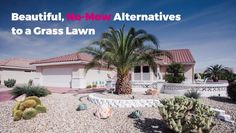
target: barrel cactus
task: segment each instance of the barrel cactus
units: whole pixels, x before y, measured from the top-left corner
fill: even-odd
[[[14,121],[17,121],[21,119],[22,117],[23,112],[20,110],[16,110],[14,113],[13,118],[14,116]]]
[[[45,106],[41,105],[37,105],[35,108],[38,112],[39,113],[46,113],[47,110]]]
[[[30,119],[34,117],[39,113],[45,113],[46,111],[46,107],[44,107],[41,103],[40,99],[38,97],[34,96],[30,97],[25,98],[23,101],[17,101],[15,105],[13,106],[12,111],[12,115],[14,119],[14,121],[22,120],[20,119],[22,118],[26,120]]]
[[[25,108],[31,108],[35,107],[37,103],[35,102],[37,101],[33,100],[29,99],[30,100],[25,100],[25,101],[21,103],[21,107],[22,106]]]
[[[210,108],[210,107],[203,104],[198,101],[198,100],[190,98],[184,97],[176,97],[174,98],[161,100],[162,106],[159,107],[159,111],[164,121],[169,128],[175,132],[179,133],[186,132],[210,132],[211,130],[214,126],[213,118],[215,114],[214,113]]]
[[[140,118],[142,114],[139,110],[136,110],[132,112],[128,117],[136,119],[136,118]]]
[[[37,114],[37,110],[36,110],[33,108],[29,108],[25,109],[25,110],[22,115],[23,119],[27,120],[32,118],[36,116]]]

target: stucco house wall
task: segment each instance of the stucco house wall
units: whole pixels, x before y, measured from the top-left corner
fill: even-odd
[[[47,86],[52,87],[61,87],[80,88],[85,88],[89,85],[91,85],[95,84],[99,87],[104,87],[107,79],[108,79],[108,75],[114,75],[112,71],[106,69],[96,68],[89,70],[86,74],[84,69],[84,65],[80,64],[65,64],[63,65],[56,65],[42,66],[38,66],[37,65],[36,70],[39,76],[35,78],[34,81],[35,84]]]
[[[1,84],[4,84],[4,80],[13,79],[17,80],[16,81],[16,84],[23,84],[28,83],[29,80],[33,80],[34,76],[35,78],[36,72],[26,72],[23,70],[14,70],[10,69],[12,70],[0,70],[0,76]]]

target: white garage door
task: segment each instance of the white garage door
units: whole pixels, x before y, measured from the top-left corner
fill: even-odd
[[[71,87],[72,68],[58,68],[54,67],[56,68],[47,68],[43,69],[43,84],[44,86],[59,87]]]

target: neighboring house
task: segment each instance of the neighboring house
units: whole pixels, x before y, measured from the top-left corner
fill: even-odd
[[[28,83],[29,80],[34,78],[36,73],[35,74],[36,68],[30,65],[30,62],[34,61],[32,60],[25,59],[11,58],[11,59],[1,60],[0,63],[0,78],[1,84],[4,84],[4,80],[13,79],[17,80],[16,81],[16,84],[19,84]]]
[[[85,65],[93,58],[91,56],[86,54],[80,53],[74,53],[66,55],[57,57],[38,61],[30,63],[35,66],[36,66],[36,70],[39,76],[34,79],[34,83],[37,84],[46,86],[57,87],[83,88],[84,88],[88,85],[96,84],[99,86],[104,86],[107,80],[111,78],[115,77],[116,73],[112,70],[105,67],[101,68],[94,68],[90,70],[85,75],[84,69]],[[158,80],[162,80],[163,76],[166,72],[167,66],[173,62],[182,63],[184,67],[186,82],[192,82],[194,73],[194,69],[195,61],[191,53],[188,49],[179,49],[175,50],[167,50],[172,54],[173,58],[172,60],[165,55],[157,57],[156,60],[157,65],[158,77],[155,77],[153,73],[149,67],[145,65],[137,66],[130,72],[132,82],[154,82]]]

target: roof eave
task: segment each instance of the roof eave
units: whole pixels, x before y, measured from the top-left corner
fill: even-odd
[[[85,64],[89,62],[85,61],[64,61],[62,62],[55,62],[41,63],[31,63],[31,65],[36,66],[44,66],[57,65],[61,65],[74,64]]]

